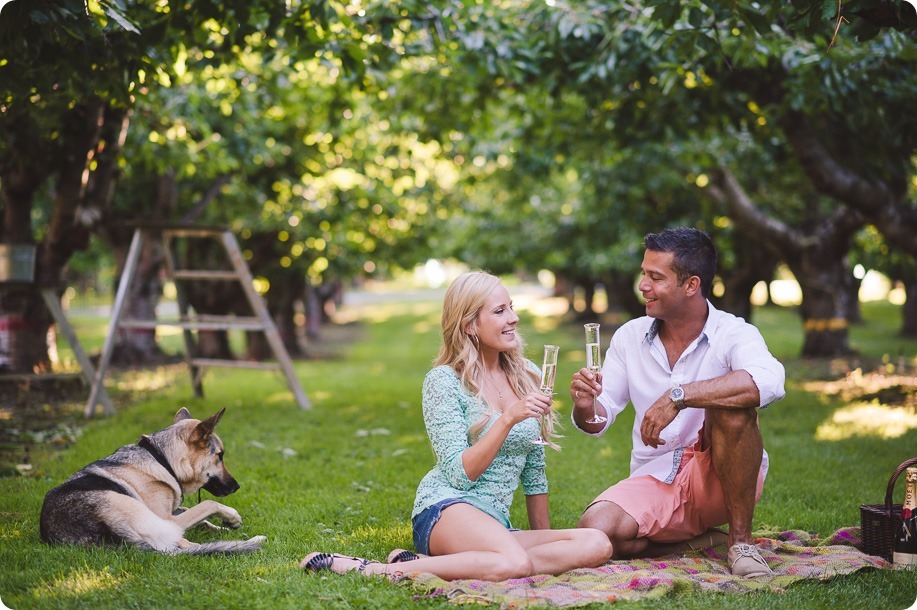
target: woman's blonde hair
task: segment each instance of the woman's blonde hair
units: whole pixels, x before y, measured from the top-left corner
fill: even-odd
[[[483,408],[482,418],[470,427],[468,434],[470,442],[475,443],[495,411],[483,398],[483,388],[486,372],[480,353],[477,332],[478,317],[489,296],[502,283],[499,278],[482,271],[473,271],[461,275],[452,282],[445,293],[441,323],[443,342],[433,366],[447,365],[453,368],[467,390],[478,399]],[[517,348],[499,353],[499,364],[516,395],[522,396],[539,390],[539,377],[524,358],[524,340],[517,330]],[[557,436],[554,432],[556,416],[552,409],[551,416],[542,418],[542,437],[547,440],[552,448],[560,449],[551,439]]]

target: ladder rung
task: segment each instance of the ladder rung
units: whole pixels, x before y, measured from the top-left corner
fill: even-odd
[[[216,316],[202,316],[195,319],[165,320],[151,320],[123,319],[118,322],[118,326],[122,328],[145,329],[154,329],[160,326],[176,327],[188,330],[234,330],[262,331],[266,328],[259,318],[251,317]]]
[[[193,366],[208,367],[218,367],[243,368],[269,370],[278,370],[280,367],[278,363],[270,362],[263,362],[243,360],[228,360],[200,358],[194,358],[190,360]]]
[[[172,273],[173,279],[190,280],[240,280],[239,274],[234,271],[224,270],[216,270],[212,271],[202,270],[177,270]]]

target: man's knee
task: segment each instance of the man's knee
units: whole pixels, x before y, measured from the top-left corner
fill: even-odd
[[[598,529],[606,534],[611,541],[631,540],[637,537],[638,525],[636,521],[617,504],[607,501],[598,501],[586,508],[576,527]]]
[[[756,409],[752,408],[729,410],[708,409],[706,417],[714,433],[718,436],[723,435],[726,440],[740,438],[744,432],[758,431],[758,419]]]
[[[605,531],[605,528],[602,526],[606,520],[604,513],[599,506],[603,503],[596,503],[587,507],[577,524],[577,528],[590,528]]]

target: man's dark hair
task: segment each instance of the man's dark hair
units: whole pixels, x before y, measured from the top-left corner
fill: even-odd
[[[683,284],[690,276],[695,275],[700,278],[702,295],[706,298],[711,296],[712,285],[717,265],[717,255],[715,247],[709,236],[703,231],[688,227],[678,227],[664,230],[658,233],[651,233],[646,235],[643,242],[643,247],[647,250],[659,252],[670,252],[674,254],[673,263],[673,269],[676,273],[679,284]]]

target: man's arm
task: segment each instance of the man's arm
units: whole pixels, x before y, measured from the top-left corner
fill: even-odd
[[[684,391],[683,408],[738,409],[758,408],[760,401],[759,391],[751,375],[746,370],[734,370],[716,378],[688,383],[681,386]],[[655,448],[666,443],[661,438],[661,433],[677,416],[679,409],[666,391],[647,411],[641,424],[641,436],[644,444]]]
[[[697,381],[682,385],[685,394],[684,399],[685,408],[743,409],[748,408],[757,408],[760,403],[760,396],[758,388],[750,374],[744,370],[735,370],[716,378],[701,381]]]

